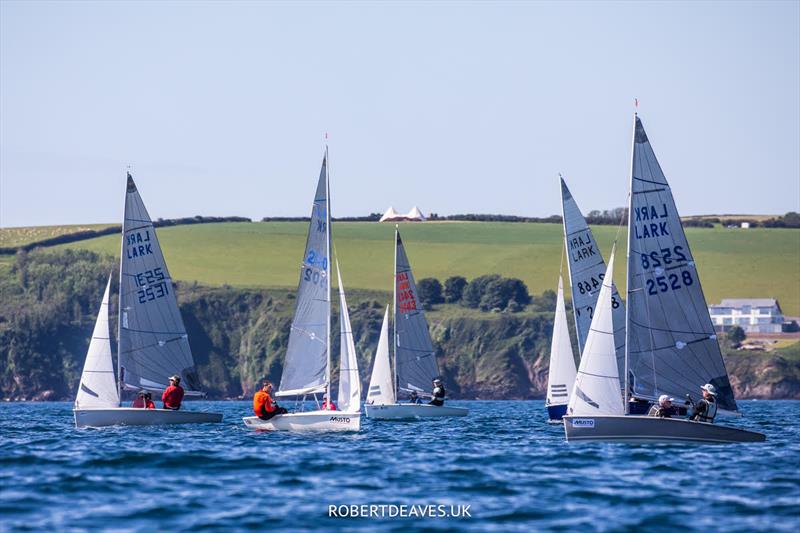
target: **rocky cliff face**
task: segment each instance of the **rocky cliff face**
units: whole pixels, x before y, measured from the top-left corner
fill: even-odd
[[[74,397],[106,276],[112,267],[111,262],[84,252],[22,256],[11,271],[0,271],[0,397],[13,400],[70,400]],[[294,304],[292,293],[287,290],[248,290],[200,287],[181,283],[177,292],[198,370],[210,399],[233,398],[252,395],[255,383],[266,377],[279,383]],[[505,399],[543,398],[546,390],[552,315],[547,313],[483,313],[454,306],[441,306],[428,314],[440,369],[452,398]],[[775,354],[726,353],[726,362],[737,398],[800,398],[800,357]],[[351,318],[364,388],[368,384],[387,294],[351,290],[348,295]],[[333,358],[335,367],[339,352],[337,333],[333,340]],[[331,331],[338,332],[338,324],[334,323]],[[117,305],[112,296],[112,310]]]

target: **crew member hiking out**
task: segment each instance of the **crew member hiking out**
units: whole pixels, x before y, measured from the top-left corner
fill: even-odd
[[[180,376],[174,375],[169,378],[169,386],[164,391],[162,395],[163,409],[178,410],[180,409],[182,400],[184,396],[184,390],[180,385]]]
[[[444,404],[446,392],[442,382],[440,378],[435,378],[433,381],[433,386],[432,399],[429,403],[435,406],[443,406]]]
[[[259,418],[263,420],[268,420],[277,415],[288,413],[286,409],[278,406],[272,398],[271,394],[273,386],[269,380],[263,382],[262,389],[255,394],[253,401],[254,414]]]
[[[703,422],[712,423],[717,413],[716,394],[717,396],[716,388],[710,384],[706,384],[701,387],[703,398],[694,405],[693,411],[689,418],[691,420]]]

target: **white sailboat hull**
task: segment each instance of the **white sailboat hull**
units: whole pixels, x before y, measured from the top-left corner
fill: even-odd
[[[365,405],[366,417],[377,420],[403,420],[424,418],[445,417],[463,417],[468,415],[469,411],[467,408],[463,408],[446,406],[436,406],[428,404],[409,404]]]
[[[360,413],[348,413],[337,411],[323,411],[319,410],[278,415],[268,420],[263,420],[255,416],[243,417],[243,421],[248,428],[259,430],[274,431],[351,431],[356,432],[360,430]]]
[[[76,427],[101,427],[119,425],[144,426],[153,425],[212,423],[220,423],[223,418],[223,414],[203,411],[152,409],[117,407],[119,408],[73,409]]]
[[[764,434],[737,428],[676,418],[664,418],[627,415],[582,416],[568,415],[563,417],[567,442],[590,442],[594,441],[632,443],[682,443],[705,444],[761,442],[767,440]]]

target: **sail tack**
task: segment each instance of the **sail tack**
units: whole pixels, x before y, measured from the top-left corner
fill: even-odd
[[[171,278],[152,222],[131,175],[128,174],[122,238],[119,306],[119,354],[122,380],[127,389],[161,390],[167,386],[169,376],[176,374],[182,376],[182,384],[188,393],[199,390],[200,384],[195,372],[194,363],[183,321],[178,306]]]
[[[344,289],[337,261],[337,273],[339,286],[340,306],[340,344],[341,348],[340,361],[340,371],[338,395],[338,409],[343,412],[354,413],[360,412],[361,385],[359,375],[354,341]]]
[[[328,384],[328,358],[330,310],[330,294],[329,290],[330,274],[329,254],[330,246],[327,153],[323,160],[312,208],[306,246],[300,269],[299,283],[296,295],[296,306],[278,395],[295,395],[322,391]]]
[[[370,404],[387,405],[396,403],[396,401],[390,361],[389,338],[389,309],[387,305],[383,320],[380,334],[372,373],[369,385],[366,402]]]
[[[111,280],[109,277],[98,314],[83,369],[75,403],[75,409],[94,408],[113,408],[119,406],[119,398],[112,358],[109,321],[109,300]]]
[[[629,335],[629,363],[634,376],[633,393],[645,397],[654,398],[663,393],[679,398],[687,394],[698,396],[700,386],[710,382],[718,390],[717,403],[721,409],[736,410],[736,403],[710,317],[693,256],[684,232],[670,187],[657,160],[641,121],[637,115],[635,122],[631,183],[630,213],[628,243],[629,255],[628,269]]]
[[[562,277],[559,276],[557,299],[552,340],[551,345],[547,392],[547,405],[565,405],[569,403],[569,399],[576,376],[576,368],[570,339],[564,302]]]
[[[613,248],[597,301],[597,306],[591,324],[567,411],[569,414],[581,416],[604,415],[624,415],[624,408],[616,357],[613,326],[612,285],[614,254]]]
[[[606,265],[592,232],[563,178],[561,180],[563,224],[568,261],[573,309],[575,320],[579,351],[583,352],[593,315],[597,306],[597,298],[605,275]],[[614,334],[619,374],[624,375],[625,339],[625,305],[617,291],[616,286],[612,284],[612,311],[614,327]]]
[[[418,294],[412,271],[398,230],[396,236],[395,280],[395,313],[397,395],[403,392],[430,390],[432,380],[438,376],[438,368],[426,318]]]

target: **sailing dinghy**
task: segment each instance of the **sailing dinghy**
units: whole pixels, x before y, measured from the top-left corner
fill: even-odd
[[[388,325],[389,313],[387,308],[383,322],[365,407],[367,417],[379,420],[392,420],[455,416],[466,416],[470,410],[465,408],[433,405],[425,403],[398,403],[398,397],[401,393],[407,396],[414,392],[421,396],[430,396],[426,392],[431,386],[432,380],[439,376],[435,353],[423,309],[417,298],[417,290],[412,271],[398,230],[396,230],[395,239],[394,312],[394,377],[390,360]]]
[[[564,300],[562,279],[559,275],[557,299],[550,354],[546,403],[550,423],[560,423],[564,414],[566,414],[569,398],[576,376],[576,369],[567,322]]]
[[[764,434],[737,428],[677,418],[658,418],[630,414],[629,394],[653,400],[663,393],[678,399],[697,394],[704,383],[712,383],[718,392],[716,399],[719,411],[738,412],[737,406],[707,307],[694,260],[679,217],[670,187],[657,161],[640,119],[635,115],[629,204],[627,276],[628,298],[626,315],[625,371],[620,377],[615,352],[612,295],[613,252],[606,271],[579,368],[564,424],[567,441],[730,443],[765,441]],[[620,394],[621,378],[625,380]]]
[[[343,284],[337,263],[340,302],[341,350],[337,410],[320,410],[317,394],[324,393],[331,399],[331,298],[330,275],[331,237],[328,156],[326,149],[314,199],[304,258],[301,267],[295,309],[283,371],[277,397],[294,397],[303,399],[311,395],[319,408],[314,410],[294,412],[275,416],[267,421],[251,415],[242,419],[247,427],[260,430],[329,431],[360,431],[360,402],[361,388],[355,349]]]
[[[154,425],[222,422],[223,414],[187,410],[147,409],[121,406],[122,391],[148,391],[159,395],[168,385],[169,375],[179,375],[187,397],[202,396],[186,332],[174,292],[172,282],[150,217],[146,210],[132,177],[128,174],[121,249],[118,330],[118,351],[116,377],[113,366],[109,320],[109,296],[112,282],[109,277],[94,329],[73,410],[76,427],[98,427],[116,425]]]

